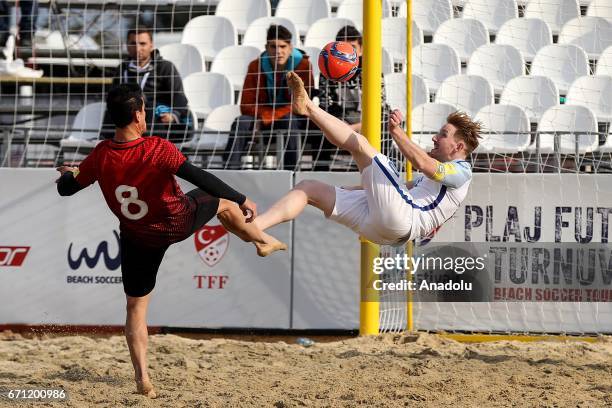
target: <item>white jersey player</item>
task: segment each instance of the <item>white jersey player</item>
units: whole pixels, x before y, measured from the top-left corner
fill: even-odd
[[[319,126],[328,140],[339,148],[350,152],[361,173],[361,185],[353,187],[339,187],[312,180],[304,180],[254,221],[262,230],[297,217],[308,204],[322,210],[325,216],[349,228],[374,243],[392,245],[427,236],[452,216],[466,196],[472,176],[471,166],[465,159],[478,145],[480,124],[471,120],[466,114],[455,112],[447,117],[447,122],[433,138],[434,147],[428,154],[407,137],[400,126],[402,120],[401,113],[396,110],[390,113],[389,130],[400,151],[422,174],[412,182],[404,185],[396,168],[385,155],[379,153],[370,145],[365,137],[352,130],[348,125],[314,105],[308,96],[299,77],[291,72],[286,76],[293,96],[292,105],[294,113],[306,116]]]

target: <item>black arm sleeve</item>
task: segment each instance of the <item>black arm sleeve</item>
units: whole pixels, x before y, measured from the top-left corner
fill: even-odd
[[[78,183],[75,178],[72,172],[65,172],[59,179],[57,186],[58,193],[62,196],[70,196],[81,190],[82,188]]]
[[[246,196],[236,191],[212,174],[197,167],[186,160],[179,168],[175,175],[191,183],[212,196],[229,200],[241,205],[246,201]]]

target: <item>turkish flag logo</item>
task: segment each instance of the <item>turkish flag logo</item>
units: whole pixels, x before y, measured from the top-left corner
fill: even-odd
[[[222,225],[216,225],[212,226],[206,225],[195,232],[194,238],[195,242],[195,247],[202,260],[210,267],[212,267],[220,261],[227,251],[229,244],[229,234]]]

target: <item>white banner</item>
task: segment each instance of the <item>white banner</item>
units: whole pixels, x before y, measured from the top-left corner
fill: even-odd
[[[107,207],[97,184],[69,197],[59,197],[54,181],[59,173],[53,170],[31,169],[0,169],[0,295],[3,305],[0,309],[0,324],[35,324],[122,325],[125,319],[125,298],[121,281],[118,235],[118,221]],[[160,269],[150,307],[149,324],[156,326],[289,328],[290,314],[290,286],[291,256],[289,250],[264,259],[258,257],[253,246],[225,233],[214,217],[207,229],[168,249]],[[272,199],[291,189],[291,173],[282,171],[237,173],[228,171],[216,173],[231,185],[248,195],[263,208],[269,207]],[[280,240],[290,242],[290,224],[285,224],[269,231]],[[184,183],[182,188],[187,191],[194,187]]]

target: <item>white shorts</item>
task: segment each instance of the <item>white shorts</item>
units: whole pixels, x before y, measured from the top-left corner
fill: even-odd
[[[363,170],[361,175],[363,190],[345,190],[339,187],[335,187],[336,197],[335,206],[329,218],[351,229],[365,238],[375,243],[389,245],[401,243],[412,239],[413,232],[417,230],[413,228],[413,208],[406,200],[409,196],[395,167],[385,155],[379,154],[372,159],[372,164]]]

